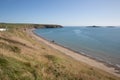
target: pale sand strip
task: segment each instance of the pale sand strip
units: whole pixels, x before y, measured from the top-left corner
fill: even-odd
[[[36,39],[52,47],[52,48],[56,49],[69,56],[77,60],[85,63],[96,68],[103,70],[116,76],[120,77],[120,74],[116,73],[118,71],[113,68],[108,66],[107,66],[103,63],[95,60],[83,55],[79,54],[78,53],[63,47],[56,44],[50,42],[46,40],[41,37],[36,35],[32,32],[33,30],[34,29],[30,29],[26,31],[28,32],[27,33]]]

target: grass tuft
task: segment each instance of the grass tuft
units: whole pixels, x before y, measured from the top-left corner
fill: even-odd
[[[0,66],[6,67],[8,65],[8,61],[4,58],[0,56]]]
[[[21,49],[16,46],[12,46],[10,47],[11,51],[12,51],[16,53],[20,53],[21,51]]]
[[[54,63],[58,63],[62,60],[58,57],[53,55],[44,55],[48,60],[54,62]]]
[[[8,50],[16,53],[20,53],[21,51],[21,49],[19,47],[12,45],[1,42],[0,43],[0,47]]]

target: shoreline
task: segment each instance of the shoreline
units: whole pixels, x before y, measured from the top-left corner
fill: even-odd
[[[61,52],[66,55],[71,57],[72,58],[76,60],[84,63],[96,68],[100,69],[104,71],[112,74],[118,77],[120,77],[120,69],[116,67],[113,65],[111,65],[103,61],[97,60],[97,59],[86,55],[81,53],[82,52],[78,52],[68,48],[56,43],[48,41],[48,40],[40,36],[33,32],[35,29],[29,29],[28,28],[27,33],[39,41],[40,41],[49,46]]]

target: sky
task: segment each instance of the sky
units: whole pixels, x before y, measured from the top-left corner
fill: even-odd
[[[0,22],[13,23],[30,23],[47,24],[58,24],[66,26],[88,26],[92,25],[105,26],[120,26],[120,0],[0,0]]]

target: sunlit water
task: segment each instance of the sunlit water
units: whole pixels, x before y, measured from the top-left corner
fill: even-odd
[[[120,28],[90,28],[74,27],[66,27],[62,28],[55,28],[41,29],[37,29],[34,31],[36,34],[41,36],[50,41],[54,40],[55,42],[56,43],[57,43],[71,49],[79,52],[83,52],[86,55],[90,56],[99,60],[104,61],[110,64],[114,65],[118,67],[120,67]]]

